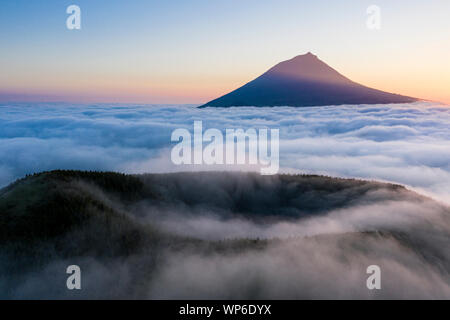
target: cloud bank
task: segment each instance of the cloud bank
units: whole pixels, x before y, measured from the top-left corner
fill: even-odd
[[[189,173],[139,176],[132,179],[114,174],[78,173],[46,173],[47,186],[36,200],[23,194],[31,186],[43,188],[43,179],[36,177],[23,180],[1,198],[0,207],[3,211],[0,235],[11,234],[20,236],[0,238],[0,298],[99,299],[115,298],[126,299],[339,299],[448,299],[450,295],[450,252],[447,247],[450,240],[450,208],[397,186],[363,181],[335,179],[313,176],[262,176],[258,174],[232,173]],[[65,289],[66,266],[78,264],[82,270],[82,291],[75,292]],[[366,290],[367,267],[374,264],[380,266],[382,273],[382,290]],[[82,220],[70,225],[71,217],[80,217],[80,212],[87,213]],[[61,206],[61,199],[70,199],[71,206]],[[36,210],[41,218],[29,224]],[[137,179],[142,183],[142,188],[132,188]]]
[[[111,170],[128,173],[219,170],[259,170],[253,166],[220,167],[216,166],[174,166],[170,160],[171,132],[177,128],[188,128],[192,133],[194,120],[202,120],[205,128],[217,128],[223,130],[227,128],[267,128],[280,129],[280,171],[323,174],[335,176],[383,180],[400,183],[450,204],[450,108],[443,105],[422,102],[410,104],[312,107],[308,108],[291,108],[287,107],[267,108],[244,107],[223,109],[219,108],[198,109],[194,106],[140,105],[104,105],[40,104],[0,104],[0,186],[4,186],[25,174],[54,169]]]

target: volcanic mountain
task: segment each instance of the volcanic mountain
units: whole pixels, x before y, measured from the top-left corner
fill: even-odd
[[[416,101],[419,99],[385,92],[364,86],[350,80],[326,64],[310,52],[279,63],[254,80],[235,90],[221,97],[207,103],[200,107],[260,106],[316,106],[350,104],[374,104],[397,103],[407,103]]]

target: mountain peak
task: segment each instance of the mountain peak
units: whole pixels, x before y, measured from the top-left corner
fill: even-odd
[[[328,83],[350,83],[352,82],[322,61],[315,55],[309,52],[307,54],[299,55],[291,59],[279,63],[272,68],[266,73],[273,76],[299,80],[302,79],[305,81]]]
[[[314,54],[310,52],[308,52],[305,54],[298,55],[288,60],[282,62],[291,62],[306,61],[310,61],[319,60],[317,55]]]
[[[298,55],[292,59],[303,58],[317,58],[317,55],[312,54],[314,53],[308,52],[307,53],[302,55]]]
[[[385,92],[367,87],[352,81],[334,69],[310,52],[276,64],[259,77],[228,94],[207,103],[201,107],[211,106],[216,107],[245,106],[318,106],[327,105],[404,103],[417,101],[417,99]]]

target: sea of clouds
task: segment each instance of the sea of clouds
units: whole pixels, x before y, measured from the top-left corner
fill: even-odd
[[[129,173],[219,170],[258,170],[250,166],[219,167],[202,165],[175,166],[170,159],[170,152],[175,143],[171,143],[171,132],[178,128],[188,128],[192,133],[194,120],[202,120],[204,130],[209,128],[228,129],[271,128],[280,130],[280,172],[313,173],[344,177],[351,177],[396,182],[450,204],[450,108],[445,105],[427,102],[408,104],[336,106],[297,108],[286,107],[266,108],[251,107],[199,109],[191,105],[78,105],[58,103],[48,104],[0,104],[0,188],[29,173],[58,169],[109,170]]]

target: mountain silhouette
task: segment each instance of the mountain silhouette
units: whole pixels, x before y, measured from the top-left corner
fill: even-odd
[[[207,103],[200,107],[260,106],[320,106],[327,105],[405,103],[417,101],[419,99],[385,92],[364,86],[350,80],[326,64],[310,52],[279,63],[254,80],[235,90],[221,97]]]

